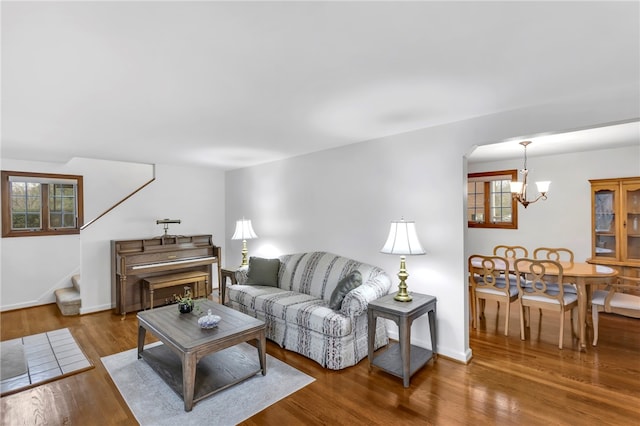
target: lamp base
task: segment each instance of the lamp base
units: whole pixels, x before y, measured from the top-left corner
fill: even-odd
[[[412,301],[412,297],[407,293],[405,294],[401,294],[403,293],[399,291],[394,297],[394,300],[402,302],[408,302]]]
[[[242,259],[241,266],[248,266],[248,253],[246,241],[247,240],[243,240],[242,243],[242,249],[241,253],[242,255]]]
[[[406,281],[409,275],[406,270],[405,256],[401,256],[400,269],[398,276],[400,280],[399,288],[398,293],[394,296],[394,300],[402,302],[408,302],[412,301],[412,297],[408,293]]]

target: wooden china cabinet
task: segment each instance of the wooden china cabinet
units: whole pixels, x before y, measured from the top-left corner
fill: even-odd
[[[640,277],[640,177],[630,177],[626,178],[590,180],[591,186],[592,234],[592,254],[588,262],[610,266],[618,270],[620,276],[635,277]]]

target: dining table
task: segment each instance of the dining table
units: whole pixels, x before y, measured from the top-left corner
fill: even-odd
[[[587,313],[591,300],[591,285],[605,285],[611,283],[614,278],[618,275],[618,271],[611,267],[583,262],[574,262],[560,261],[563,271],[563,282],[569,284],[575,284],[577,290],[580,337],[580,348],[586,350],[587,342],[586,330],[587,324]],[[508,263],[509,271],[515,273],[515,258],[504,258]],[[547,275],[557,275],[557,271],[552,268],[546,268]],[[480,263],[477,265],[473,264],[473,266],[481,267]]]

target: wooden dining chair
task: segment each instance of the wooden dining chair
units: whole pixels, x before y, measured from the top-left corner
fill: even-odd
[[[640,281],[640,277],[630,277],[620,276],[615,284],[608,285],[605,290],[597,290],[593,292],[591,304],[592,308],[592,318],[594,334],[593,346],[597,345],[599,333],[598,329],[599,321],[599,312],[611,313],[636,318],[640,318]]]
[[[537,247],[533,253],[534,259],[545,260],[552,260],[560,262],[565,262],[574,263],[574,254],[572,250],[565,248]],[[577,289],[574,283],[566,283],[564,286],[564,291],[571,293],[577,293]],[[550,282],[552,279],[550,276]]]
[[[573,293],[566,293],[563,285],[557,285],[563,283],[563,267],[559,262],[551,260],[541,260],[522,258],[516,260],[514,265],[518,278],[518,283],[520,306],[520,323],[521,339],[525,341],[525,315],[529,326],[530,322],[530,307],[560,312],[559,348],[563,349],[565,311],[571,310],[572,326],[572,331],[575,335],[574,324],[578,323],[578,302],[577,295]]]
[[[493,249],[493,256],[500,256],[506,258],[512,258],[514,259],[519,258],[525,258],[529,256],[529,253],[525,246],[515,245],[511,246],[509,245],[496,245]],[[484,303],[481,306],[481,311],[484,312]],[[512,274],[512,279],[516,276]],[[498,301],[498,307],[501,305]]]
[[[517,281],[513,275],[509,276],[508,263],[504,257],[496,256],[472,255],[468,259],[469,279],[473,300],[472,312],[474,313],[473,328],[476,328],[482,312],[484,311],[478,308],[480,301],[493,300],[506,302],[505,325],[504,335],[508,335],[509,330],[510,304],[518,299],[518,294]]]
[[[507,258],[525,258],[529,256],[529,252],[525,247],[517,245],[513,246],[505,245],[498,245],[493,248],[493,256],[499,256]]]

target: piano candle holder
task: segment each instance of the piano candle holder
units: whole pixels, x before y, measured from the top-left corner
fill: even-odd
[[[168,218],[164,219],[156,220],[156,224],[163,224],[164,232],[164,237],[168,236],[168,232],[169,224],[180,224],[182,220],[176,219],[169,219]]]

